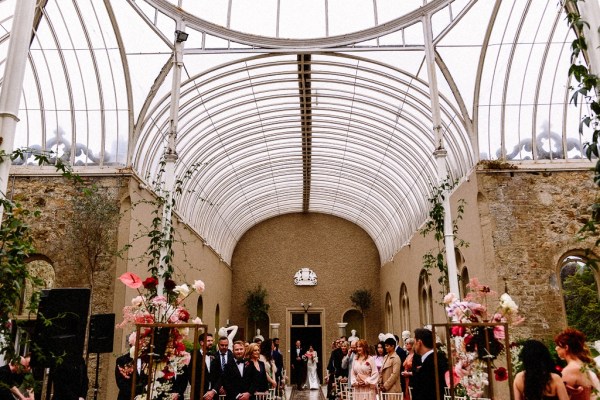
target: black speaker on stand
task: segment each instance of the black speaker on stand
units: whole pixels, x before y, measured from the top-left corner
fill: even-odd
[[[94,400],[97,399],[99,388],[99,375],[100,353],[111,353],[113,350],[113,345],[115,325],[115,313],[110,314],[95,314],[90,317],[90,326],[88,342],[88,354],[92,353],[96,353],[96,365],[94,391]]]
[[[82,358],[83,354],[90,298],[90,289],[84,288],[61,288],[59,289],[42,290],[33,337],[33,350],[31,358],[31,366],[36,367],[49,368],[50,372],[47,383],[46,399],[49,399],[51,394],[53,375],[58,359],[73,360]]]

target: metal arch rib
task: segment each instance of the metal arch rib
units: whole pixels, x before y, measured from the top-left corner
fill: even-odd
[[[353,44],[377,38],[392,33],[421,21],[422,15],[430,15],[443,8],[455,0],[434,0],[405,15],[383,24],[370,28],[346,34],[323,38],[305,39],[288,39],[268,37],[244,33],[226,28],[220,25],[209,22],[187,12],[166,0],[144,0],[149,4],[167,15],[186,21],[186,26],[221,38],[254,47],[271,48],[328,48]]]

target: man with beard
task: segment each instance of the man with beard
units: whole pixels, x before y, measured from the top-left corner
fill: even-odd
[[[254,368],[254,366],[244,360],[245,347],[243,341],[236,341],[233,346],[233,355],[236,361],[226,364],[222,379],[224,392],[226,393],[226,400],[251,400],[251,395],[249,392],[250,382],[249,380],[250,374],[246,373],[248,368]]]

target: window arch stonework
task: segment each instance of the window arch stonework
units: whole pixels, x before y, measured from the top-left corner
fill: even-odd
[[[405,283],[402,283],[400,293],[400,305],[401,331],[411,330],[410,321],[410,304],[407,287]]]

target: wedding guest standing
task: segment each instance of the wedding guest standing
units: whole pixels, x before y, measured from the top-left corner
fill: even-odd
[[[233,353],[235,360],[231,363],[226,364],[222,380],[223,384],[223,393],[226,393],[226,400],[251,400],[249,377],[246,372],[250,365],[251,364],[244,359],[245,351],[245,344],[241,341],[236,341],[233,345]],[[199,399],[192,399],[195,400],[201,400]]]
[[[433,348],[433,336],[432,331],[424,328],[419,328],[415,330],[415,339],[414,352],[422,357],[420,366],[417,370],[413,370],[413,393],[412,391],[413,400],[430,400],[443,399],[445,383],[445,374],[448,369],[448,361],[444,353],[440,352],[434,355]],[[436,378],[435,364],[434,358],[437,356],[438,374]],[[436,394],[436,379],[438,380],[439,393]]]
[[[375,356],[374,354],[375,363],[380,374],[381,370],[386,353],[385,349],[384,342],[378,342],[375,348]]]
[[[396,344],[395,339],[389,338],[385,340],[384,345],[387,353],[384,359],[379,380],[379,386],[382,392],[393,393],[400,393],[401,391],[400,378],[401,362],[400,358],[395,351]]]
[[[265,362],[260,361],[260,346],[256,343],[250,343],[246,352],[246,356],[249,366],[245,369],[244,373],[247,377],[249,383],[249,387],[248,391],[253,395],[256,393],[266,393],[270,386],[266,372]]]
[[[598,382],[597,367],[589,349],[586,344],[586,336],[580,331],[572,328],[568,328],[555,337],[557,356],[566,361],[567,365],[562,369],[562,377],[571,400],[590,400],[593,388],[593,381]]]
[[[352,364],[352,385],[353,391],[352,400],[370,400],[375,399],[377,391],[377,387],[379,379],[379,374],[373,357],[369,355],[369,347],[367,341],[363,339],[359,339],[356,344],[356,356]]]
[[[523,364],[523,370],[516,375],[513,384],[513,391],[515,400],[568,400],[568,396],[566,388],[560,376],[555,373],[555,366],[551,356],[546,346],[542,343],[536,340],[527,340],[523,345],[519,358]]]
[[[409,387],[412,387],[413,363],[414,358],[415,360],[414,345],[415,341],[412,337],[405,340],[405,344],[408,354],[403,364],[402,379],[402,388],[404,395],[404,400],[411,400]]]

